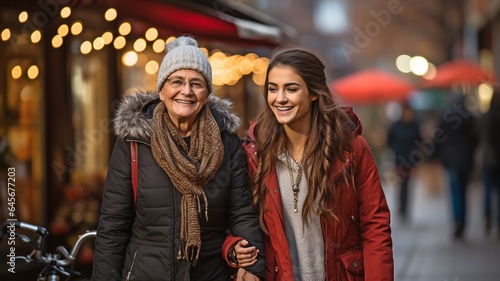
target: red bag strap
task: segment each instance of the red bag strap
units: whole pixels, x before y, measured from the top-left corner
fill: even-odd
[[[133,191],[134,203],[134,207],[136,203],[137,188],[138,178],[138,151],[137,142],[130,142],[131,156],[131,178]]]

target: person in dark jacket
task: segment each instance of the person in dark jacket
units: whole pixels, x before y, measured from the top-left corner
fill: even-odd
[[[462,238],[466,223],[467,203],[467,188],[472,170],[474,167],[474,154],[478,141],[478,133],[475,129],[475,125],[476,119],[466,105],[466,96],[461,93],[454,93],[451,104],[442,113],[437,130],[443,137],[436,144],[435,155],[433,158],[439,159],[446,170],[448,175],[453,213],[454,228],[453,234],[456,239]]]
[[[231,275],[239,265],[246,268],[246,275],[256,278],[263,277],[265,264],[262,233],[258,223],[258,215],[252,205],[252,195],[248,182],[248,172],[241,141],[236,133],[240,121],[231,110],[229,102],[218,98],[212,93],[212,82],[211,67],[204,53],[199,49],[196,41],[190,37],[180,37],[169,44],[158,74],[157,94],[137,93],[125,98],[118,110],[113,124],[117,139],[112,153],[105,185],[96,242],[92,280],[97,281],[128,280],[231,280]],[[131,183],[130,142],[138,142],[138,182],[135,202]],[[246,260],[235,253],[221,251],[224,242],[233,247],[237,244],[245,245],[254,254]]]
[[[493,94],[490,104],[490,108],[484,115],[482,119],[483,152],[482,171],[482,177],[484,189],[484,204],[485,226],[487,232],[492,230],[494,223],[494,216],[493,212],[495,203],[498,204],[496,221],[498,230],[498,236],[500,239],[500,91],[498,88]]]
[[[420,132],[420,126],[415,117],[414,111],[408,103],[403,104],[400,119],[393,123],[388,130],[387,144],[390,147],[394,154],[396,169],[400,181],[399,190],[399,201],[398,212],[401,217],[406,220],[408,208],[408,204],[409,182],[415,166],[417,164],[413,156],[418,148],[415,143],[423,141]],[[423,159],[417,159],[420,161]]]
[[[390,221],[390,213],[380,181],[376,165],[367,141],[361,136],[361,124],[351,109],[338,107],[326,83],[324,63],[309,51],[293,48],[274,53],[267,70],[264,92],[267,105],[257,118],[255,125],[248,130],[249,139],[245,145],[253,185],[254,203],[259,208],[261,225],[265,232],[266,281],[279,280],[353,280],[394,281],[394,270]]]

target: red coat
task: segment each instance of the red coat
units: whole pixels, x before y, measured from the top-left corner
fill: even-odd
[[[345,152],[345,162],[337,161],[334,166],[335,181],[338,185],[336,195],[338,220],[332,220],[322,217],[321,221],[325,246],[326,281],[359,280],[378,281],[394,279],[392,244],[390,224],[390,213],[380,181],[376,165],[368,144],[361,134],[361,124],[353,112],[347,109],[352,118],[357,121],[357,127],[352,139],[353,152]],[[264,220],[271,236],[266,236],[265,243],[266,271],[266,280],[281,280],[286,281],[293,280],[293,270],[285,228],[282,204],[276,171],[264,180],[267,189],[266,203],[268,207],[265,211]],[[356,192],[351,188],[345,185],[341,178],[342,164],[354,170]],[[245,145],[250,174],[256,169],[255,146],[251,141]],[[249,132],[249,136],[253,139],[253,127]]]

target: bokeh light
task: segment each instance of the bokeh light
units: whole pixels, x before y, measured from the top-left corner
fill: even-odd
[[[35,30],[31,35],[31,39],[32,43],[36,44],[36,43],[40,42],[42,36],[40,31],[39,30]]]
[[[117,13],[116,9],[112,8],[111,8],[106,11],[104,16],[107,21],[112,21],[116,19],[117,17]]]
[[[73,35],[77,35],[81,33],[83,29],[83,26],[81,22],[75,22],[71,27],[71,32]]]
[[[122,63],[127,66],[132,66],[136,64],[138,60],[138,56],[136,52],[132,51],[130,51],[123,54],[122,59]]]
[[[31,65],[33,66],[30,66],[27,72],[29,78],[32,79],[36,79],[34,78],[38,77],[39,71],[38,67],[35,65]]]
[[[156,28],[151,27],[151,28],[148,29],[145,34],[145,38],[149,41],[154,41],[158,36],[158,32]]]
[[[126,40],[123,36],[120,36],[116,37],[113,44],[115,48],[116,49],[118,50],[123,48],[126,44]]]
[[[14,79],[16,79],[20,78],[22,74],[22,70],[21,66],[17,65],[16,66],[15,65],[11,71],[11,74]]]
[[[64,24],[62,24],[58,29],[58,35],[62,36],[60,37],[64,37],[69,34],[69,29],[68,25]]]
[[[101,50],[104,46],[105,45],[104,40],[102,37],[98,37],[94,39],[93,44],[93,48],[96,50]]]
[[[142,38],[138,38],[134,43],[133,47],[136,52],[140,52],[144,51],[147,45],[146,40]]]
[[[153,46],[152,47],[154,52],[158,53],[162,53],[164,51],[165,47],[165,41],[161,39],[157,39],[153,44]]]
[[[25,11],[23,11],[19,14],[18,19],[20,23],[22,23],[26,22],[28,18],[28,13]]]
[[[69,7],[65,7],[63,9],[62,7],[60,14],[62,19],[63,18],[68,18],[71,14],[71,8]]]
[[[59,35],[55,35],[52,40],[52,46],[55,48],[59,48],[63,43],[63,38]]]
[[[80,50],[82,54],[89,54],[92,50],[92,43],[90,41],[86,41],[82,43],[80,47]]]
[[[1,37],[3,41],[6,41],[10,39],[11,35],[10,29],[7,28],[3,30],[1,34]]]
[[[101,36],[104,41],[104,44],[107,45],[111,43],[112,41],[113,43],[113,35],[112,33],[108,31],[108,32],[103,33],[103,35]]]
[[[145,71],[149,74],[151,75],[156,73],[158,71],[159,67],[158,62],[151,60],[145,66]]]
[[[431,80],[435,78],[437,74],[437,70],[435,65],[431,63],[428,63],[428,69],[427,71],[423,77],[424,79]]]
[[[410,65],[411,56],[404,54],[399,56],[398,56],[396,60],[396,66],[400,72],[405,73],[409,73],[411,72]]]
[[[127,22],[122,23],[119,27],[118,32],[119,30],[120,35],[124,36],[128,35],[131,31],[131,24]]]
[[[410,68],[412,72],[416,75],[421,76],[425,75],[429,67],[427,59],[421,56],[415,56],[411,58],[410,63]]]

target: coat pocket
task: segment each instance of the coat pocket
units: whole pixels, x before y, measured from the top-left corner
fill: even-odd
[[[355,281],[363,281],[364,279],[363,249],[358,247],[357,249],[351,250],[339,256],[342,268],[344,269],[342,273],[346,275],[340,280]]]

